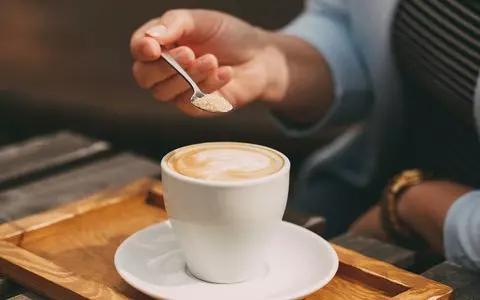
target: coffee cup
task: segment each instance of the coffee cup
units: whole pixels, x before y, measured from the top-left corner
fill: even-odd
[[[178,241],[186,262],[188,273],[202,280],[215,283],[236,283],[249,280],[261,275],[267,269],[265,249],[279,227],[286,207],[289,185],[290,162],[286,156],[274,149],[253,144],[232,142],[214,142],[186,146],[173,151],[165,156],[161,163],[165,205],[173,231]]]

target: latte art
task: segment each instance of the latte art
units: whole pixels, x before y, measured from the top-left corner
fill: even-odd
[[[283,158],[272,150],[259,146],[249,144],[237,143],[207,143],[187,147],[175,150],[168,160],[169,167],[178,173],[189,177],[217,181],[231,181],[260,178],[270,175],[280,170],[284,164]]]

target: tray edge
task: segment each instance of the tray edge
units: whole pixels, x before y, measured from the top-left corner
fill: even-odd
[[[107,189],[82,199],[74,201],[47,211],[32,215],[6,223],[0,225],[0,241],[6,241],[20,246],[23,235],[33,231],[41,229],[66,220],[74,218],[79,215],[86,213],[128,200],[131,196],[143,193],[146,194],[160,184],[158,180],[147,178],[141,178],[129,184],[118,187]]]
[[[70,299],[98,299],[105,299],[106,295],[110,299],[128,299],[113,289],[93,281],[84,278],[50,261],[8,242],[0,241],[0,272],[17,282],[32,289],[41,294],[46,295],[55,299],[66,299],[65,295]]]
[[[432,298],[442,300],[450,299],[453,292],[452,288],[444,284],[433,281],[418,274],[415,274],[392,265],[363,255],[354,251],[342,247],[333,243],[331,243],[338,255],[341,263],[346,264],[376,277],[382,278],[394,283],[398,284],[407,288],[406,291],[399,294],[392,299],[406,300],[429,299]]]

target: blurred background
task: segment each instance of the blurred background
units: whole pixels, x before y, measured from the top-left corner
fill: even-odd
[[[275,147],[289,155],[296,166],[310,152],[329,139],[333,132],[301,140],[289,140],[273,125],[265,108],[258,104],[253,105],[222,118],[196,119],[184,115],[169,106],[154,101],[147,92],[140,89],[135,83],[131,73],[131,58],[129,50],[129,41],[132,33],[138,26],[172,8],[207,8],[225,11],[264,28],[276,29],[286,24],[302,10],[302,0],[240,0],[236,1],[214,0],[157,0],[117,1],[111,0],[95,1],[61,0],[1,0],[0,5],[0,142],[5,143],[41,133],[66,129],[111,141],[118,147],[128,148],[157,159],[167,151],[181,145],[210,140],[233,140],[253,142]]]

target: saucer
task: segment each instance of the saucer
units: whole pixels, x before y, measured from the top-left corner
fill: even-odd
[[[117,250],[114,261],[116,269],[122,278],[132,286],[145,294],[158,299],[186,300],[195,299],[227,299],[231,300],[242,299],[297,299],[305,297],[326,285],[334,276],[338,268],[338,257],[331,245],[318,235],[302,227],[286,222],[282,223],[276,235],[268,247],[265,272],[255,279],[245,282],[233,284],[217,284],[205,282],[190,275],[169,221],[150,226],[135,233],[124,241]]]

